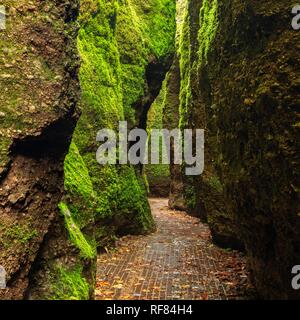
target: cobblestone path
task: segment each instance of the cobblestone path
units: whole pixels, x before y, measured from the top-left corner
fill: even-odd
[[[112,299],[121,300],[179,300],[183,299],[194,300],[227,299],[236,299],[245,298],[249,288],[245,263],[245,259],[240,253],[221,249],[212,244],[209,228],[195,217],[191,217],[184,213],[170,210],[167,205],[168,199],[150,199],[151,208],[157,224],[157,232],[147,236],[130,236],[122,238],[118,243],[116,250],[110,253],[100,255],[98,261],[96,300],[108,300]]]

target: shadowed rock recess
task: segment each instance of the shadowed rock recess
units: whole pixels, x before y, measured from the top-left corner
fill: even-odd
[[[156,229],[146,195],[169,196],[169,206],[200,218],[209,225],[214,243],[222,247],[245,250],[251,277],[261,299],[300,299],[299,292],[291,289],[291,270],[294,265],[299,265],[300,241],[299,190],[299,100],[300,33],[291,28],[291,1],[216,0],[3,0],[7,15],[6,30],[0,30],[0,261],[7,273],[7,289],[0,291],[0,299],[68,299],[81,300],[94,299],[97,254],[114,244],[118,237],[129,234],[146,235]],[[205,172],[199,177],[185,176],[185,165],[166,165],[138,167],[114,165],[100,166],[96,160],[96,134],[102,128],[118,129],[119,121],[128,120],[129,128],[158,129],[206,129]]]

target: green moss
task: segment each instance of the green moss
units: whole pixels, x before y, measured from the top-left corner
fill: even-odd
[[[185,197],[187,206],[189,210],[193,210],[195,208],[197,201],[197,197],[196,193],[195,188],[192,183],[194,182],[190,181],[190,183],[186,183],[186,185],[184,197]]]
[[[144,185],[142,177],[136,176],[135,172],[133,168],[124,168],[121,173],[122,185],[122,189],[120,197],[120,203],[123,208],[123,210],[129,214],[131,214],[132,210],[135,210],[134,220],[136,225],[136,230],[134,224],[132,230],[135,233],[146,233],[154,230],[155,224],[149,208],[148,201],[145,201],[146,197],[146,189]]]
[[[179,126],[181,130],[188,128],[195,127],[197,121],[199,126],[199,120],[194,117],[201,112],[201,91],[198,87],[198,79],[199,69],[206,64],[209,52],[219,26],[218,17],[219,4],[217,0],[204,0],[196,10],[190,2],[185,2],[185,6],[181,5],[185,12],[182,14],[183,20],[178,29],[178,43],[177,47],[179,60],[180,70],[179,118]],[[185,177],[184,180],[185,187],[184,196],[187,205],[190,210],[196,208],[198,200],[195,187],[198,183],[196,179]],[[215,180],[211,180],[212,187],[220,191],[220,185]],[[195,13],[199,8],[199,22],[195,17]],[[205,114],[203,113],[201,125],[205,125]]]
[[[96,221],[106,220],[108,212],[109,212],[116,222],[114,229],[117,234],[133,233],[135,234],[148,232],[154,230],[154,222],[150,210],[146,196],[146,191],[143,180],[137,176],[133,167],[125,166],[118,168],[112,167],[106,167],[105,174],[102,179],[109,179],[106,183],[106,188],[103,188],[102,197],[104,206],[99,206],[97,209]],[[109,210],[105,212],[104,210]]]
[[[119,8],[119,12],[116,33],[116,37],[121,58],[123,99],[125,115],[125,118],[135,124],[135,118],[134,111],[132,107],[145,93],[145,67],[154,56],[158,61],[164,60],[174,52],[174,39],[176,26],[175,23],[175,0],[149,0],[145,1],[133,0],[124,0]]]
[[[179,38],[178,52],[180,60],[181,79],[180,102],[180,128],[186,128],[189,120],[192,117],[190,108],[193,102],[193,95],[191,91],[191,86],[197,76],[198,69],[207,62],[208,53],[214,40],[219,26],[218,17],[218,0],[204,0],[201,7],[199,20],[200,27],[198,33],[198,39],[199,47],[197,60],[193,61],[192,56],[191,30],[192,26],[190,8],[186,4],[183,22],[180,29]]]
[[[82,196],[86,201],[90,201],[95,196],[94,194],[93,187],[92,183],[90,179],[88,170],[81,156],[75,143],[72,141],[69,152],[65,160],[65,187],[69,192],[73,192]]]
[[[219,25],[218,18],[218,0],[203,0],[203,4],[200,13],[200,27],[198,35],[199,45],[199,63],[201,64],[206,62],[211,45],[214,39]]]
[[[131,0],[127,2],[132,13],[133,20],[140,29],[144,40],[148,47],[147,49],[151,51],[157,57],[167,56],[174,53],[174,38],[176,26],[175,17],[176,5],[176,1],[172,0]]]
[[[148,113],[147,130],[150,134],[152,129],[163,129],[163,114],[164,106],[166,95],[166,81],[164,81],[159,95],[154,102],[151,107]]]
[[[73,221],[81,231],[90,220],[95,219],[97,227],[96,233],[97,245],[102,246],[114,239],[115,234],[130,232],[147,232],[154,229],[154,224],[148,203],[144,183],[132,167],[126,166],[120,168],[115,166],[100,166],[97,162],[95,157],[98,146],[95,141],[97,133],[102,128],[118,129],[119,120],[127,119],[132,126],[136,123],[134,106],[145,94],[145,76],[147,64],[155,58],[160,61],[165,59],[167,55],[174,51],[175,15],[175,0],[146,0],[142,1],[126,0],[114,0],[110,1],[98,0],[81,0],[80,25],[78,40],[78,46],[82,62],[79,75],[82,91],[82,98],[81,103],[82,115],[76,128],[69,154],[66,159],[65,166],[65,173],[66,177],[65,186],[67,193],[64,202],[67,206]]]
[[[180,93],[179,97],[180,101],[179,110],[180,118],[179,123],[179,127],[182,129],[186,127],[188,116],[191,94],[190,77],[191,79],[191,45],[190,40],[191,42],[190,27],[190,20],[189,7],[186,5],[184,12],[184,17],[180,35],[179,36],[179,53],[178,51],[180,65],[181,83]]]
[[[11,141],[8,137],[3,137],[0,133],[0,175],[6,166],[9,161],[9,149],[12,142]]]
[[[50,297],[49,300],[89,300],[89,289],[90,291],[89,285],[82,275],[82,267],[76,267],[71,269],[67,269],[62,266],[56,266],[55,271],[55,278],[52,286],[53,296]]]
[[[149,138],[153,129],[163,129],[164,108],[166,96],[166,81],[164,81],[162,87],[160,94],[152,105],[148,113],[147,132],[148,130]],[[168,164],[163,164],[153,165],[149,164],[144,166],[144,170],[147,177],[150,188],[150,190],[152,186],[158,186],[162,184],[165,188],[166,183],[165,182],[170,180],[170,168]],[[162,161],[162,150],[166,151],[165,146],[161,146],[160,153],[160,158]],[[148,144],[149,150],[149,160],[151,155],[151,145],[150,140]]]
[[[4,230],[1,232],[2,236],[0,242],[5,248],[9,247],[13,244],[25,244],[32,240],[32,239],[38,235],[38,234],[37,230],[32,229],[31,225],[30,223],[26,223],[23,225],[16,224]]]
[[[68,193],[72,201],[68,201],[68,204],[71,211],[74,221],[78,224],[80,228],[84,227],[93,221],[94,215],[94,211],[97,202],[95,193],[93,189],[93,185],[90,177],[89,172],[83,159],[80,154],[76,144],[72,141],[69,152],[65,160],[64,170],[65,172],[65,189]]]
[[[150,188],[148,178],[146,173],[144,172],[142,176],[144,182],[145,188],[145,189],[148,195],[150,192]]]
[[[93,243],[89,243],[80,229],[73,219],[70,211],[68,207],[65,203],[61,202],[59,205],[59,208],[61,213],[64,217],[66,225],[70,238],[72,242],[80,251],[82,258],[89,259],[93,259],[96,255],[96,251],[95,246]]]
[[[208,184],[214,189],[218,192],[221,193],[223,190],[223,186],[220,180],[217,176],[211,176],[208,181]]]

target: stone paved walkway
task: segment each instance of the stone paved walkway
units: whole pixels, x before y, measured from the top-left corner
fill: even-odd
[[[158,229],[156,233],[146,236],[130,236],[122,238],[119,242],[117,248],[114,252],[100,255],[98,261],[98,268],[96,298],[100,300],[108,300],[112,299],[121,300],[138,300],[142,299],[155,300],[177,300],[186,299],[190,300],[233,299],[247,298],[246,293],[248,286],[245,258],[239,253],[220,249],[212,244],[210,232],[207,226],[201,223],[197,218],[191,217],[184,213],[170,210],[167,205],[168,199],[150,199],[151,208],[157,223]]]

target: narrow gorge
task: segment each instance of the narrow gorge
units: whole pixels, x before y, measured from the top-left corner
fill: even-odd
[[[5,271],[6,288],[0,289],[0,300],[18,300],[169,299],[187,299],[202,300],[240,298],[255,299],[300,299],[300,291],[292,287],[293,268],[300,264],[299,120],[300,86],[298,71],[300,64],[300,33],[291,27],[291,1],[212,0],[4,0],[5,26],[0,33],[0,265]],[[175,142],[171,139],[171,164],[120,164],[120,151],[116,150],[118,161],[102,166],[97,161],[96,154],[100,144],[96,136],[101,129],[113,130],[117,135],[120,121],[128,123],[128,129],[144,129],[150,135],[154,129],[187,130],[205,129],[205,166],[202,175],[186,176],[187,163],[177,164],[174,158]],[[232,288],[226,289],[231,280],[220,278],[224,265],[243,280]],[[153,281],[151,295],[139,282],[163,270],[166,276]],[[251,289],[251,297],[243,292],[245,286]],[[170,289],[167,284],[172,274],[174,278]],[[109,276],[114,273],[116,278],[110,283]],[[182,280],[176,279],[177,270]]]

